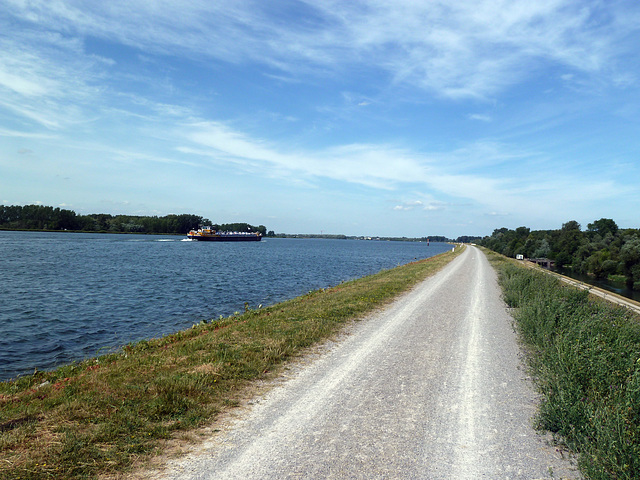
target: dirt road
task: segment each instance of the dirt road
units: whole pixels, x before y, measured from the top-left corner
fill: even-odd
[[[510,318],[502,302],[495,275],[483,254],[473,246],[468,249],[436,276],[430,278],[384,310],[357,324],[351,333],[312,361],[290,373],[289,378],[253,404],[252,408],[194,454],[172,463],[164,479],[275,479],[296,478],[319,479],[507,479],[580,478],[574,467],[531,428],[536,399],[523,367]]]

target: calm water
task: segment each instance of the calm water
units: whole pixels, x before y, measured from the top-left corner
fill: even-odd
[[[602,279],[596,279],[588,275],[577,273],[569,269],[556,269],[557,272],[580,281],[618,294],[637,301],[640,301],[640,292],[627,287],[624,282],[614,282]]]
[[[0,232],[0,380],[53,367],[106,352],[133,341],[160,336],[186,328],[196,322],[243,310],[245,301],[253,308],[270,305],[304,293],[440,253],[450,249],[450,245],[439,243],[389,242],[315,239],[265,239],[261,242],[235,243],[189,242],[174,236],[153,236],[20,232]]]

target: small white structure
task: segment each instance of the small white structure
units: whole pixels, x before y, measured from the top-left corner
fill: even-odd
[[[524,260],[524,255],[522,254],[517,254],[516,257],[517,260]]]

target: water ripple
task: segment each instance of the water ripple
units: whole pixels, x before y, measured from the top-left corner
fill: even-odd
[[[22,232],[0,232],[0,259],[3,274],[0,278],[0,291],[4,292],[0,306],[0,380],[45,369],[116,349],[129,342],[165,335],[190,326],[195,322],[243,310],[245,301],[251,306],[272,304],[301,294],[442,252],[449,249],[449,245],[402,242],[376,242],[333,240],[266,239],[252,244],[184,242],[182,237],[172,237]]]

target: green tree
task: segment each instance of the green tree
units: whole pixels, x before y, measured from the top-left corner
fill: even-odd
[[[595,252],[585,261],[586,265],[586,271],[595,275],[596,278],[607,278],[611,274],[615,273],[617,263],[611,260],[611,252],[603,249]]]
[[[640,238],[636,237],[633,237],[626,241],[620,250],[620,258],[623,264],[624,274],[626,278],[626,282],[628,286],[636,288],[640,286]]]
[[[75,212],[70,210],[62,209],[56,209],[58,227],[59,229],[74,230],[79,229],[80,223]]]
[[[573,220],[563,224],[556,240],[553,251],[553,256],[558,266],[572,265],[577,260],[573,257],[584,241],[584,236],[581,230],[580,224]]]
[[[608,233],[615,237],[618,231],[618,227],[614,220],[605,218],[601,218],[600,220],[597,220],[592,223],[588,224],[587,231],[591,234],[597,234],[604,238]]]
[[[551,250],[550,251],[550,246],[548,240],[544,238],[538,242],[537,243],[536,249],[533,254],[533,258],[546,258],[548,257]]]

